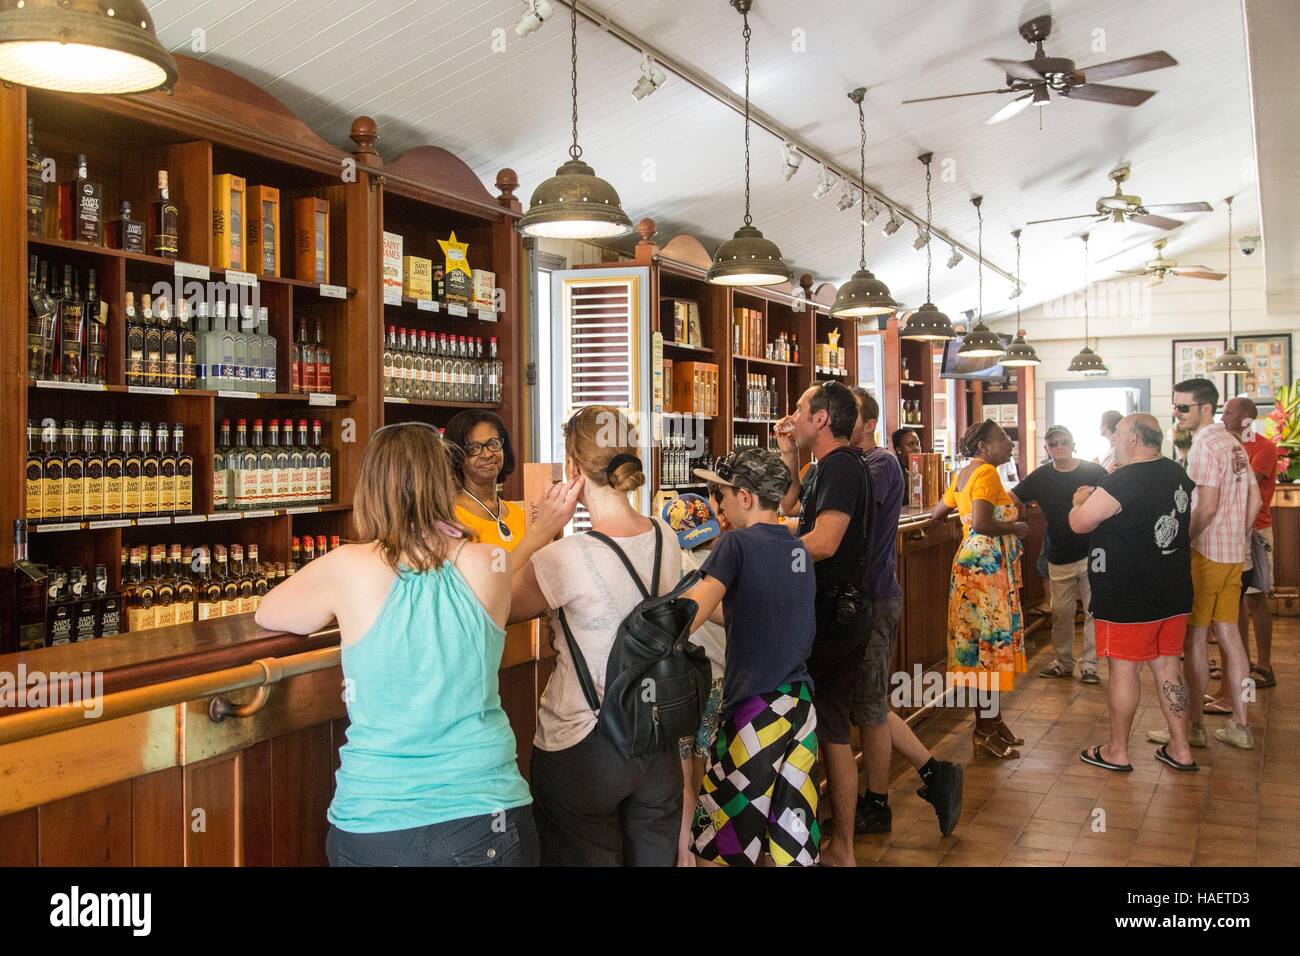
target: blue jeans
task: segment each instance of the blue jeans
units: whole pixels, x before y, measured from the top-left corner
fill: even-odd
[[[373,867],[416,866],[459,867],[488,866],[537,866],[539,861],[538,839],[530,805],[498,813],[475,816],[410,829],[373,833],[353,833],[331,826],[326,839],[327,858],[332,867]]]

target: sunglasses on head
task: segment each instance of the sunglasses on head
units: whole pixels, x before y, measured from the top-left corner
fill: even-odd
[[[733,468],[739,453],[734,451],[716,459],[713,470],[716,475],[730,484],[744,483],[752,491],[757,491],[756,486],[747,476],[735,474]]]

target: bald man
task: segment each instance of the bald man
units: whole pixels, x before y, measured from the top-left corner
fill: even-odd
[[[1140,695],[1140,668],[1146,663],[1155,678],[1158,700],[1168,726],[1168,740],[1156,753],[1156,759],[1177,771],[1198,771],[1189,746],[1190,697],[1180,663],[1193,598],[1191,564],[1191,497],[1196,486],[1180,466],[1161,455],[1162,431],[1155,417],[1136,413],[1120,420],[1115,432],[1116,469],[1096,486],[1077,489],[1068,523],[1076,534],[1090,535],[1089,576],[1098,655],[1108,660],[1109,742],[1084,750],[1079,757],[1086,763],[1113,772],[1131,772],[1129,738]],[[1199,746],[1205,746],[1203,727]]]

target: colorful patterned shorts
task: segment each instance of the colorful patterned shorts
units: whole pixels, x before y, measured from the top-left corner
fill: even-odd
[[[799,682],[743,701],[719,728],[712,759],[702,784],[696,820],[692,830],[693,852],[704,860],[737,866],[758,865],[764,852],[772,857],[774,864],[808,866],[817,863],[820,832],[817,820],[818,792],[812,773],[817,757],[816,717],[809,685]]]
[[[716,680],[712,682],[709,696],[706,701],[700,725],[694,738],[684,737],[679,740],[679,758],[686,761],[691,755],[707,759],[710,754],[717,732],[721,716],[722,680]]]

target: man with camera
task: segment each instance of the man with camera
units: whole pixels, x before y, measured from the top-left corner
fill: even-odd
[[[794,411],[776,426],[781,455],[792,474],[798,475],[799,451],[809,452],[818,460],[815,474],[804,486],[797,478],[782,503],[785,514],[799,513],[797,532],[814,564],[816,583],[816,635],[807,667],[814,686],[814,705],[818,718],[818,734],[835,822],[829,847],[821,855],[823,865],[854,866],[853,839],[858,793],[858,773],[849,740],[850,711],[863,679],[863,662],[871,629],[870,609],[864,595],[870,529],[868,504],[872,499],[870,474],[861,453],[849,445],[860,413],[858,403],[850,388],[834,381],[815,384],[802,394]]]

